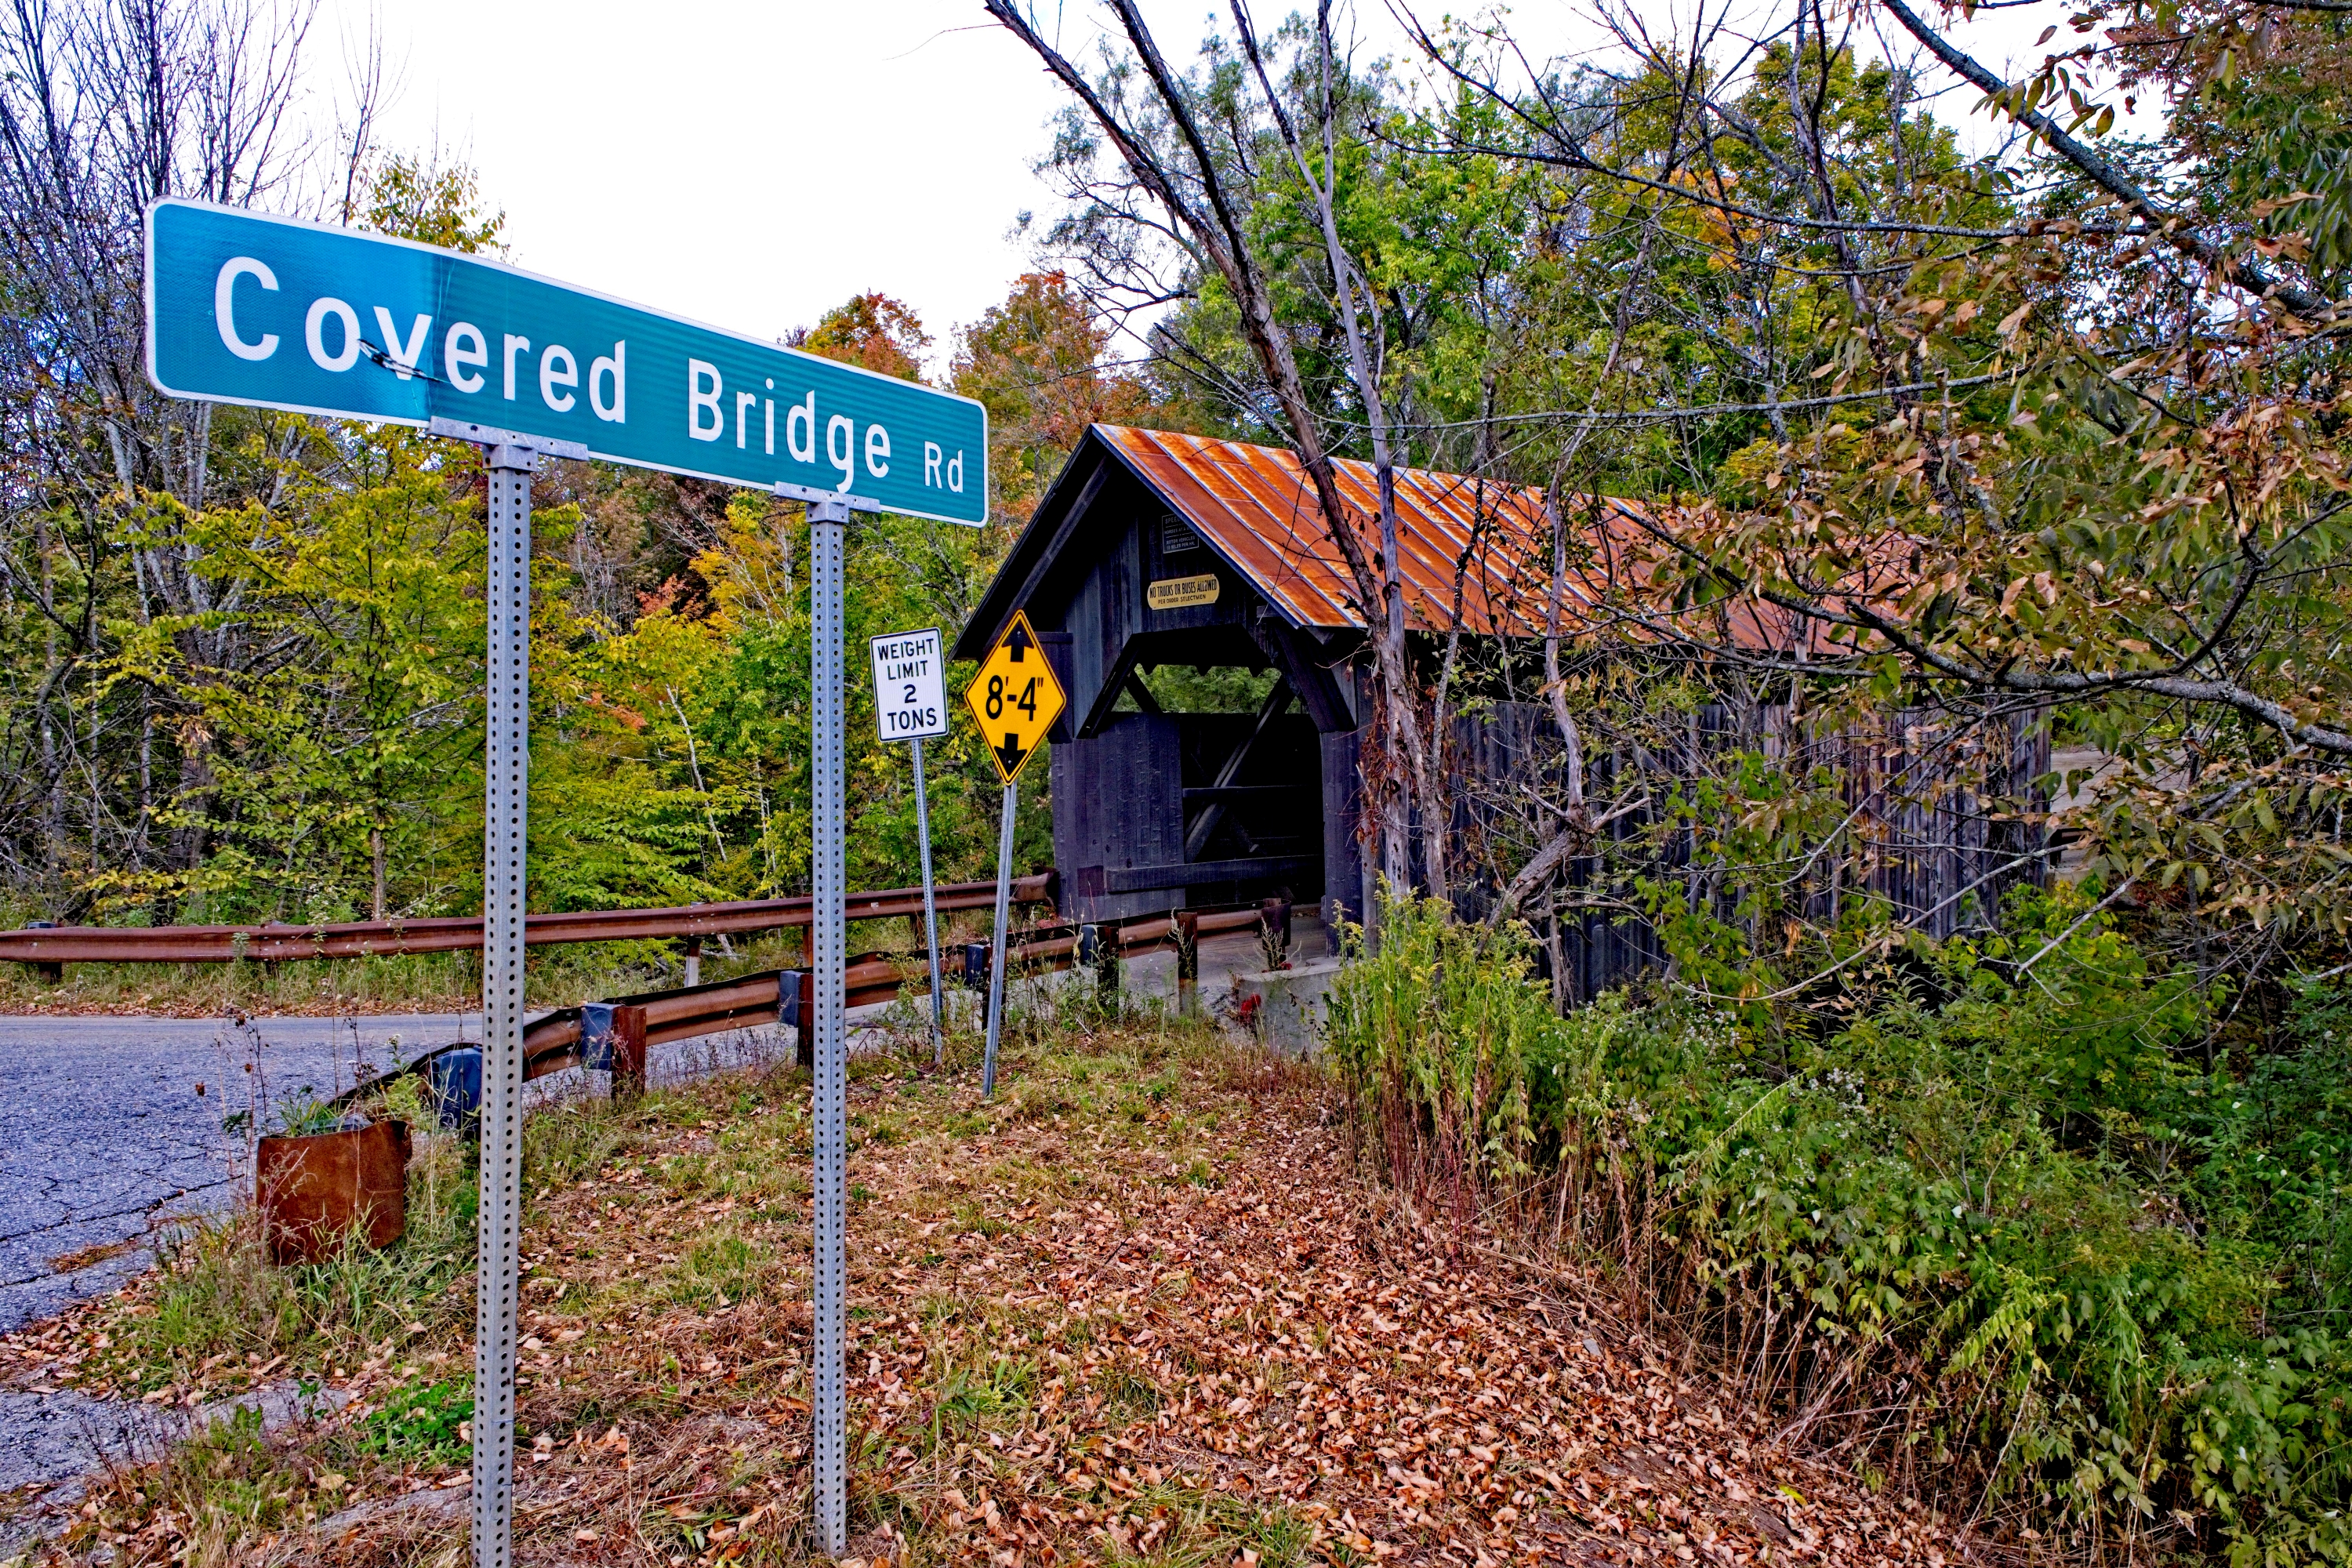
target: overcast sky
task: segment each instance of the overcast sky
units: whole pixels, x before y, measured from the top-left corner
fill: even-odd
[[[1030,171],[1061,97],[1030,56],[969,0],[634,0],[626,5],[600,0],[330,0],[321,67],[381,22],[390,59],[405,69],[381,142],[406,152],[438,145],[478,167],[487,196],[506,210],[513,260],[534,271],[739,331],[775,337],[858,291],[877,289],[913,305],[935,337],[934,356],[943,364],[953,326],[973,321],[1031,262],[1011,228],[1024,209],[1046,210],[1052,196]],[[1524,0],[1510,12],[1514,30],[1540,51],[1566,53],[1597,36],[1567,0]],[[1211,13],[1207,0],[1153,0],[1148,10],[1169,54],[1188,60]],[[1994,60],[2026,51],[2052,7],[1986,14],[2004,29],[1978,42]],[[1066,49],[1083,51],[1098,13],[1085,0],[1061,6]],[[1360,5],[1371,53],[1396,47],[1385,5]],[[1960,118],[1978,95],[1967,89],[1937,106],[1945,119]],[[1289,8],[1258,5],[1269,19]]]
[[[478,167],[487,197],[506,210],[513,261],[532,270],[740,331],[774,337],[858,291],[877,289],[914,304],[943,349],[949,328],[1002,298],[1024,257],[1005,234],[1020,210],[1041,203],[1029,168],[1055,101],[1045,81],[967,0],[803,0],[530,4],[502,0],[330,0],[342,33],[364,37],[371,12],[380,17],[389,58],[406,68],[381,142],[398,150],[439,145]]]

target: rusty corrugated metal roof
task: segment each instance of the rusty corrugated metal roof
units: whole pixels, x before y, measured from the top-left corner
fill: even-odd
[[[1325,529],[1303,467],[1289,450],[1183,434],[1097,424],[1087,435],[999,571],[955,646],[955,658],[977,658],[1010,617],[1015,596],[1043,582],[1055,554],[1073,545],[1071,510],[1091,494],[1106,453],[1190,525],[1291,625],[1326,631],[1361,631],[1365,626],[1352,576]],[[1408,468],[1395,476],[1408,625],[1423,633],[1540,637],[1549,623],[1552,530],[1539,489]],[[1675,612],[1648,587],[1659,554],[1652,517],[1638,502],[1583,493],[1560,497],[1570,534],[1560,615],[1561,632],[1578,637],[1612,628],[1637,639],[1675,637],[1671,624],[1689,616],[1696,641],[1727,640],[1752,649],[1792,650],[1797,624],[1786,611],[1745,600]],[[1338,485],[1369,557],[1379,551],[1377,478],[1370,463],[1337,459]],[[1805,640],[1826,652],[1826,627],[1808,622]]]
[[[1296,625],[1360,630],[1365,623],[1351,574],[1323,524],[1310,483],[1295,454],[1287,450],[1181,434],[1097,424],[1097,435]],[[1420,631],[1444,631],[1456,626],[1455,595],[1460,595],[1459,627],[1471,635],[1541,635],[1549,616],[1550,530],[1542,492],[1532,488],[1408,468],[1396,472],[1396,499],[1408,623]],[[1589,507],[1570,525],[1580,530],[1563,619],[1572,625],[1595,599],[1594,560],[1616,554],[1632,518],[1622,501],[1609,500],[1601,530],[1591,528]],[[1379,552],[1377,479],[1371,464],[1339,458],[1336,476],[1369,556]]]

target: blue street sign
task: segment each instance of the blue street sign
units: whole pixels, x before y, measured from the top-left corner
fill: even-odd
[[[986,521],[986,423],[976,401],[637,307],[484,259],[415,243],[194,202],[165,199],[147,209],[148,375],[167,395],[422,426],[437,416],[583,444],[595,458],[769,489],[781,484],[869,499],[887,510],[975,525]]]

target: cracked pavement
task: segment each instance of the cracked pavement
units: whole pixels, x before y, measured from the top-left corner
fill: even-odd
[[[10,1132],[0,1143],[0,1332],[8,1332],[116,1287],[152,1264],[156,1234],[174,1217],[227,1205],[250,1190],[247,1135],[223,1120],[261,1099],[265,1131],[276,1108],[303,1094],[328,1098],[364,1078],[455,1040],[482,1037],[478,1014],[344,1018],[268,1017],[249,1021],[83,1016],[0,1016],[0,1111]],[[0,1389],[0,1497],[65,1486],[42,1506],[79,1496],[75,1479],[111,1458],[152,1458],[188,1428],[190,1416],[160,1413],[128,1399],[94,1399],[70,1388]],[[779,1030],[761,1027],[653,1048],[647,1071],[657,1085],[777,1060],[792,1048]],[[528,1105],[603,1091],[606,1077],[569,1069],[529,1085]],[[37,1527],[29,1515],[0,1521],[0,1563]],[[268,1424],[297,1417],[290,1384],[264,1396]]]
[[[247,1134],[224,1128],[225,1118],[261,1099],[267,1110],[307,1091],[323,1099],[352,1084],[354,1059],[377,1071],[461,1037],[481,1037],[478,1015],[263,1018],[241,1027],[227,1020],[52,1016],[0,1017],[0,1115],[9,1132],[0,1143],[0,1333],[110,1289],[150,1265],[157,1223],[226,1203],[238,1194],[246,1171]]]

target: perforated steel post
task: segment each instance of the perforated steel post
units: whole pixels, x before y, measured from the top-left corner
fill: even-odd
[[[815,1033],[813,1096],[814,1147],[814,1286],[812,1354],[814,1532],[822,1553],[837,1559],[846,1548],[845,1353],[845,910],[843,645],[845,534],[850,508],[845,499],[811,501],[812,682],[812,915],[811,943]]]
[[[488,555],[483,995],[484,1023],[478,1237],[478,1290],[472,1443],[472,1550],[476,1568],[507,1568],[512,1558],[512,1482],[521,1194],[522,1051],[528,763],[530,489],[536,453],[529,447],[501,444],[487,448]]]
[[[983,1066],[983,1098],[992,1098],[997,1058],[1003,1012],[1011,867],[1017,802],[1017,783],[1008,783],[1003,786],[995,907],[994,937],[992,951],[988,1021]]]
[[[924,908],[925,938],[929,961],[932,1022],[935,1048],[935,1066],[944,1064],[943,996],[923,758],[923,742],[919,738],[910,742],[918,817],[919,847]]]

